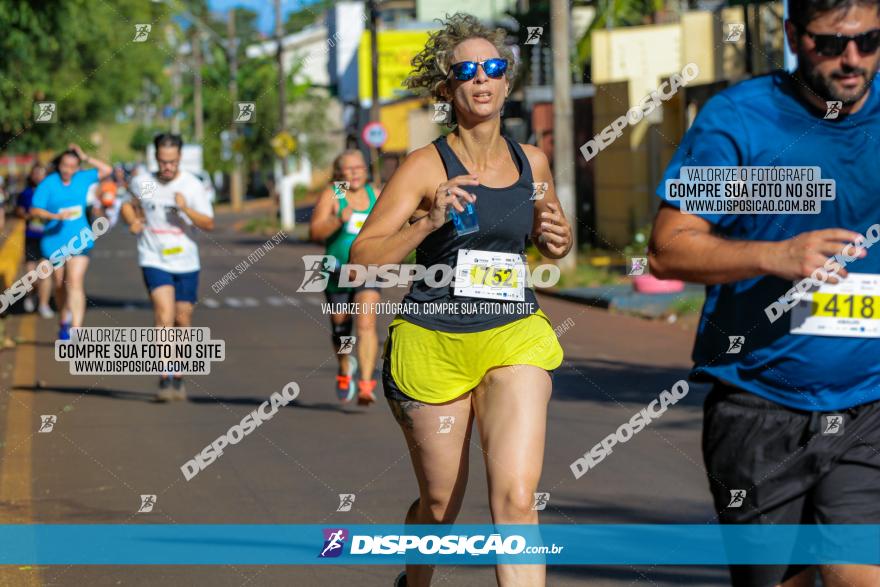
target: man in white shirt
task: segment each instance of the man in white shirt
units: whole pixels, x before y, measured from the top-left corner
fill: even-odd
[[[132,198],[122,206],[122,216],[129,225],[131,232],[138,235],[138,258],[154,309],[156,327],[189,327],[197,295],[200,266],[198,246],[192,238],[198,230],[213,230],[214,224],[212,206],[201,182],[195,175],[179,169],[183,142],[179,135],[162,133],[155,138],[154,143],[159,170],[157,174],[142,173],[133,178],[130,188]],[[187,399],[181,374],[165,374],[160,379],[157,400],[162,402]]]

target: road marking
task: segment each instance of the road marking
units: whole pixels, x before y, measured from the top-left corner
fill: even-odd
[[[21,319],[19,336],[27,343],[16,347],[13,385],[8,393],[6,405],[7,411],[5,435],[0,453],[0,507],[4,524],[28,524],[33,522],[32,501],[32,440],[36,427],[33,414],[34,391],[15,391],[16,388],[29,387],[35,385],[36,319],[33,315]],[[41,585],[38,566],[0,566],[0,579],[4,585],[10,584],[34,587]]]
[[[255,308],[265,305],[273,307],[283,307],[287,306],[302,307],[302,301],[292,296],[271,296],[261,299],[249,296],[240,298],[234,297],[225,297],[220,300],[210,297],[199,300],[199,305],[204,308],[211,309],[217,309],[222,307],[238,309]],[[137,304],[128,302],[123,304],[121,309],[125,311],[146,310],[150,309],[150,306],[146,304]],[[315,306],[319,306],[322,302],[316,297],[305,298],[308,303]]]

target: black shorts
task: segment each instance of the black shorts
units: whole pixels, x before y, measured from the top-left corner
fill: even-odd
[[[25,238],[25,262],[37,262],[43,258],[44,258],[41,249],[41,239],[37,238]]]
[[[384,394],[387,400],[416,402],[425,404],[407,395],[402,391],[394,380],[391,371],[391,350],[393,333],[389,332],[388,336],[385,342],[382,357],[383,362],[382,375],[382,381]]]
[[[715,507],[722,524],[880,524],[880,400],[832,413],[795,410],[731,386],[718,382],[707,397],[704,405],[703,454]],[[734,587],[775,585],[803,570],[805,565],[731,565],[730,570]]]

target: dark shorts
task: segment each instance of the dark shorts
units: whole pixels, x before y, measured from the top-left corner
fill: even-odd
[[[184,273],[173,273],[151,267],[142,267],[143,276],[146,286],[150,292],[159,287],[168,285],[174,287],[176,302],[183,302],[196,303],[197,298],[199,271]]]
[[[389,333],[385,343],[383,356],[382,381],[384,394],[387,400],[392,401],[406,401],[424,403],[407,395],[401,390],[394,380],[391,371],[391,348],[393,336]]]
[[[718,382],[707,397],[704,407],[703,454],[715,507],[722,524],[880,524],[880,401],[830,413],[795,410],[734,387]],[[732,565],[730,569],[733,586],[752,586],[775,585],[805,569],[796,565]],[[735,500],[732,492],[745,489],[745,495],[737,493]],[[773,547],[784,553],[784,544]]]
[[[25,262],[37,262],[41,259],[44,258],[40,247],[41,240],[38,238],[25,238]]]

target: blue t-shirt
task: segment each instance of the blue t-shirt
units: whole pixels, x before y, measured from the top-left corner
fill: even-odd
[[[52,213],[58,213],[62,210],[68,209],[75,212],[77,216],[67,220],[51,220],[46,223],[41,244],[42,254],[49,259],[53,252],[70,243],[71,239],[78,236],[83,229],[89,229],[87,210],[87,196],[90,185],[98,181],[99,177],[97,169],[77,171],[72,177],[68,185],[64,185],[58,173],[52,173],[41,182],[35,191],[32,202],[32,208],[44,209]],[[88,242],[82,251],[83,253],[91,249],[92,245]],[[76,246],[82,246],[82,238],[75,241]]]
[[[814,229],[841,228],[863,233],[880,219],[880,85],[877,79],[859,112],[836,120],[826,120],[797,94],[796,81],[782,71],[741,82],[709,99],[684,138],[667,169],[656,194],[665,198],[665,180],[678,178],[681,166],[818,166],[822,178],[836,181],[836,201],[822,201],[820,214],[701,214],[719,235],[729,239],[780,241]],[[708,286],[693,353],[695,380],[710,376],[790,407],[812,411],[840,410],[880,399],[880,339],[789,334],[791,311],[771,324],[764,309],[791,288],[794,283],[770,275],[726,284]],[[880,247],[874,245],[865,258],[846,265],[849,273],[880,273]],[[740,354],[728,354],[729,336],[746,336]]]

